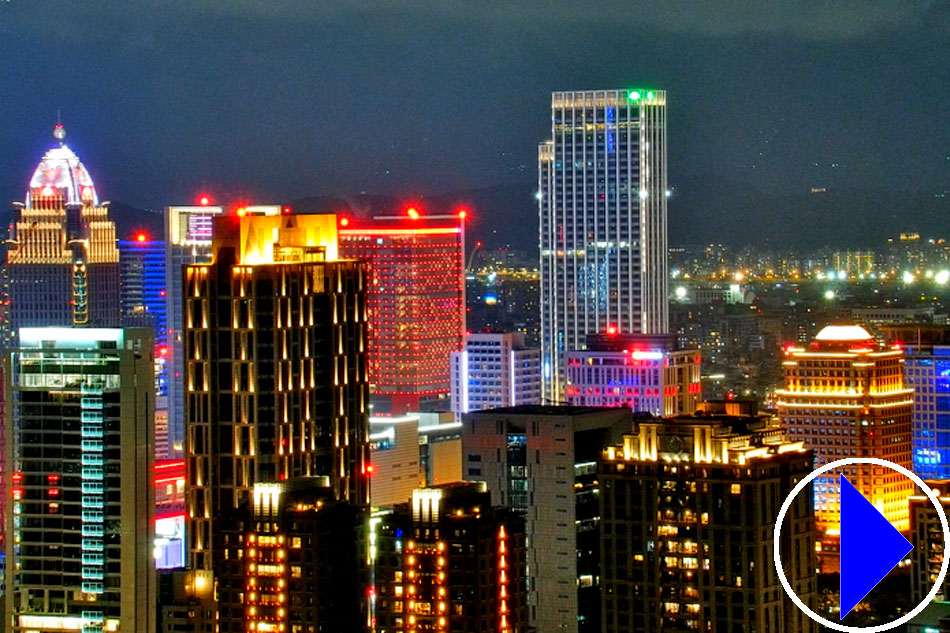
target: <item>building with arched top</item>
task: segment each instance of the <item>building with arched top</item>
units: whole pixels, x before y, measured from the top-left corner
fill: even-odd
[[[781,424],[789,441],[801,442],[815,453],[815,467],[846,458],[883,458],[908,469],[912,468],[912,415],[915,392],[904,383],[904,351],[899,345],[882,347],[866,329],[855,325],[834,325],[823,328],[807,347],[787,347],[784,360],[785,388],[776,391]],[[840,522],[840,497],[839,474],[843,474],[898,530],[908,530],[908,498],[912,491],[912,483],[903,475],[891,469],[863,464],[850,466],[817,478],[814,483],[816,527],[822,532],[821,545],[825,559],[835,559]]]
[[[109,217],[108,203],[100,203],[92,178],[78,157],[65,143],[65,129],[58,123],[53,134],[57,144],[46,152],[33,174],[24,203],[14,203],[15,215],[8,244],[6,262],[9,273],[11,308],[10,320],[14,332],[21,327],[82,325],[117,326],[120,320],[119,252],[116,245],[115,225]]]

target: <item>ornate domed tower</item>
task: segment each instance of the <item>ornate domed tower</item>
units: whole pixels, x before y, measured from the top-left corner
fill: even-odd
[[[7,265],[10,277],[11,323],[14,329],[26,326],[62,326],[77,325],[118,326],[120,319],[119,281],[120,271],[115,226],[109,218],[107,203],[100,204],[92,179],[76,155],[65,143],[65,128],[58,123],[52,133],[58,144],[48,150],[34,172],[24,204],[16,203],[18,216],[14,223],[7,255]]]

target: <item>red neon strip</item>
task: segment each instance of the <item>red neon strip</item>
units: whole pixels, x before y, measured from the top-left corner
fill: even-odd
[[[185,465],[184,459],[180,461],[161,462],[155,464],[154,467],[155,470],[165,469],[179,467],[183,468]]]
[[[339,230],[339,234],[345,236],[378,235],[425,235],[448,234],[456,234],[461,233],[461,228],[425,228],[423,229],[351,229]]]

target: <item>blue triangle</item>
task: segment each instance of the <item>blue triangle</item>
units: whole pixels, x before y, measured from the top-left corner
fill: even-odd
[[[859,492],[845,477],[840,475],[840,618],[844,618],[914,547],[896,528],[890,524],[880,511]]]

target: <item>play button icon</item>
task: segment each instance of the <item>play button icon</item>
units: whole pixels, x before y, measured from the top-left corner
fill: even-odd
[[[914,547],[850,482],[844,475],[840,475],[840,615],[843,619]]]
[[[914,547],[888,522],[877,508],[860,494],[845,477],[840,477],[840,615],[843,619]],[[868,457],[851,457],[823,464],[796,483],[784,501],[776,518],[773,536],[773,561],[776,574],[786,594],[802,612],[825,629],[850,633],[880,633],[903,626],[922,613],[943,588],[950,571],[950,556],[942,556],[940,570],[927,595],[914,608],[893,621],[868,627],[848,626],[841,621],[827,619],[815,611],[798,596],[786,575],[781,556],[783,526],[785,517],[798,495],[805,494],[815,479],[833,470],[860,465],[871,465],[896,471],[911,480],[930,500],[937,513],[943,533],[943,542],[950,543],[950,522],[939,497],[919,476],[903,466],[882,458]]]

